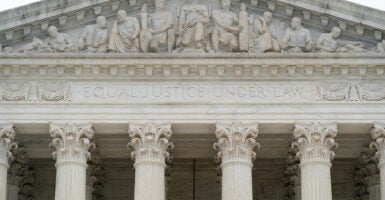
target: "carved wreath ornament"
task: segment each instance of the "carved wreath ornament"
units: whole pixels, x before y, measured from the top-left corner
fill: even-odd
[[[296,124],[293,134],[296,141],[292,143],[292,147],[300,150],[297,153],[296,157],[302,161],[315,160],[321,160],[329,162],[334,159],[335,154],[332,150],[338,146],[334,139],[337,134],[337,124],[324,125],[311,123],[313,124],[307,125],[302,125]]]
[[[256,158],[256,154],[253,150],[257,147],[259,150],[260,144],[256,140],[258,133],[258,124],[253,124],[250,126],[245,126],[240,123],[233,123],[229,126],[223,125],[218,125],[215,133],[218,140],[213,147],[215,150],[219,151],[217,155],[220,160],[221,158],[222,163],[226,161],[233,160],[242,160],[248,162],[250,162]]]
[[[171,124],[163,125],[157,125],[153,123],[146,123],[143,125],[130,125],[129,130],[130,138],[132,138],[129,144],[128,143],[128,148],[133,149],[131,156],[132,160],[139,161],[152,161],[164,163],[170,156],[168,150],[174,149],[174,145],[169,140],[172,134]]]
[[[60,125],[50,124],[50,129],[49,127],[50,134],[53,139],[49,146],[54,147],[56,151],[52,153],[53,158],[58,161],[69,160],[74,160],[82,162],[85,162],[91,158],[90,152],[88,150],[92,148],[95,148],[95,144],[90,141],[94,134],[94,130],[91,124],[88,124],[84,126],[79,126],[72,124],[68,123],[64,125]]]
[[[16,133],[15,129],[12,123],[1,128],[0,133],[0,164],[1,162],[6,163],[8,163],[8,160],[12,160],[13,159],[13,155],[11,151],[10,150],[18,147],[16,143],[14,142],[13,141],[15,137]]]

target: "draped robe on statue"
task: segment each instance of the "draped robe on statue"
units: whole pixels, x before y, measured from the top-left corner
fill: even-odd
[[[127,17],[127,19],[122,23],[115,22],[113,26],[110,38],[109,46],[109,50],[120,53],[129,52],[134,52],[138,51],[139,47],[139,41],[138,36],[140,31],[140,27],[139,22],[136,18],[132,17]]]

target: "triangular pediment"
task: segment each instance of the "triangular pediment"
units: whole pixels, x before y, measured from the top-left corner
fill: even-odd
[[[371,50],[375,49],[377,43],[382,40],[385,29],[385,24],[381,22],[385,16],[385,12],[340,0],[331,1],[317,0],[232,0],[231,10],[234,14],[238,15],[240,11],[240,3],[246,4],[248,14],[255,19],[260,18],[264,12],[268,11],[273,14],[272,26],[276,30],[277,38],[279,39],[283,38],[292,18],[295,17],[300,17],[304,28],[309,29],[314,44],[321,34],[330,32],[333,27],[339,27],[342,31],[341,39],[351,41],[359,41],[365,44],[366,50]],[[11,46],[15,52],[25,45],[31,42],[35,36],[43,41],[48,37],[47,30],[48,26],[56,26],[60,32],[66,33],[73,39],[75,43],[87,25],[94,24],[97,16],[102,15],[107,18],[108,29],[111,30],[113,24],[116,19],[116,14],[118,10],[126,10],[129,16],[137,17],[143,4],[147,4],[149,13],[154,12],[155,8],[154,0],[124,0],[119,1],[113,0],[46,0],[18,8],[5,11],[0,13],[0,43],[4,47]],[[180,11],[182,7],[190,2],[195,4],[196,0],[166,0],[166,9],[173,13],[174,23],[174,29],[178,30],[177,23]],[[200,0],[199,4],[205,5],[210,15],[212,11],[220,8],[220,0]],[[210,18],[210,23],[208,26],[208,31],[212,31],[213,18]]]

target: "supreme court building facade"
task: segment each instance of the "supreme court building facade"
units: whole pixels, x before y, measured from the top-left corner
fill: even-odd
[[[0,200],[229,200],[385,200],[385,12],[338,0],[74,0],[45,0],[0,13]]]

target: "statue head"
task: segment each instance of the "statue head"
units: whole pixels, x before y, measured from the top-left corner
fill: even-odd
[[[50,36],[54,38],[55,37],[58,35],[58,31],[56,27],[55,26],[51,26],[48,28],[48,32]]]
[[[156,9],[162,9],[160,10],[164,9],[166,1],[167,0],[155,0],[155,5]]]
[[[127,12],[124,10],[119,10],[117,14],[117,19],[118,23],[122,23],[125,22],[125,21],[127,17]]]
[[[143,4],[143,5],[140,12],[143,13],[147,13],[147,4]]]
[[[271,24],[270,23],[272,19],[272,13],[267,11],[268,12],[264,12],[263,14],[263,18],[266,22],[267,24]]]
[[[221,7],[224,9],[229,9],[231,4],[231,0],[221,0]]]
[[[334,27],[331,32],[331,34],[334,39],[338,38],[341,34],[341,29],[337,27]]]
[[[295,30],[299,29],[301,26],[302,21],[301,20],[299,17],[294,17],[291,22],[291,28]]]
[[[98,18],[97,16],[96,23],[97,21],[97,26],[100,28],[106,28],[107,24],[106,19],[104,16],[99,16]]]
[[[242,11],[246,11],[246,4],[242,3],[241,2],[240,9]]]

